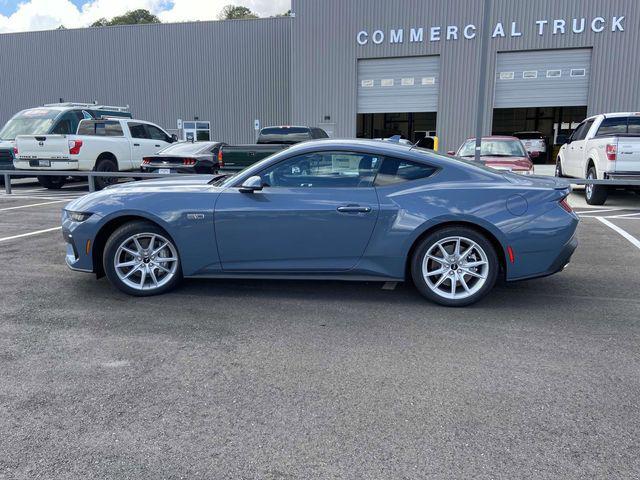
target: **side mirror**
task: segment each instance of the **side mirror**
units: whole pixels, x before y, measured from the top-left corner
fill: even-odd
[[[239,189],[240,193],[253,193],[257,191],[261,191],[264,187],[261,176],[251,176],[244,181]]]
[[[175,133],[171,135],[171,139],[172,141],[171,143],[177,142],[178,141],[178,137]]]
[[[567,144],[571,142],[571,137],[566,135],[561,134],[556,136],[556,144],[561,145]]]

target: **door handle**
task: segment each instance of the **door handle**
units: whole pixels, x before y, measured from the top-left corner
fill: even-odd
[[[161,147],[161,145],[160,144],[156,144],[155,147]]]
[[[371,207],[366,207],[355,205],[346,205],[348,206],[343,206],[337,207],[337,211],[340,213],[368,213],[372,211]]]
[[[133,145],[134,147],[138,147],[141,145],[137,143],[134,143]]]

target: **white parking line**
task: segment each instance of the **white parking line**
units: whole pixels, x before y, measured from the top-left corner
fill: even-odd
[[[606,217],[609,218],[630,218],[630,219],[636,216],[640,215],[640,211],[636,213],[629,214],[625,214],[613,216]]]
[[[71,201],[75,199],[80,198],[82,195],[76,197],[54,196],[56,197],[48,196],[42,196],[26,195],[13,194],[9,195],[0,195],[0,199],[27,199],[50,200],[58,200]]]
[[[598,220],[621,235],[639,249],[640,249],[640,241],[624,230],[611,222],[601,217],[598,217]]]
[[[598,213],[613,212],[625,210],[622,208],[611,208],[609,209],[588,210],[586,211],[576,211],[577,214],[582,216],[596,214]]]
[[[55,200],[57,201],[52,201],[40,203],[26,205],[3,208],[0,208],[0,212],[3,211],[14,210],[33,207],[48,205],[60,203],[67,202],[67,200]]]
[[[0,243],[3,242],[21,238],[33,236],[51,232],[61,230],[62,227],[57,227],[53,228],[47,229],[13,236],[10,237],[0,238]]]

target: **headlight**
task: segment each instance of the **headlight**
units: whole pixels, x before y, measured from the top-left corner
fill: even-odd
[[[92,213],[80,212],[75,212],[67,211],[67,213],[69,217],[72,221],[80,223],[85,221],[89,218],[91,217]]]

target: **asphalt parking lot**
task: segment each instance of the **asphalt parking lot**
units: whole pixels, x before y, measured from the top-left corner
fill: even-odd
[[[174,293],[149,299],[125,297],[103,279],[69,271],[64,264],[64,246],[59,230],[59,214],[66,201],[85,192],[74,184],[55,194],[23,181],[12,196],[0,195],[0,479],[199,478],[287,479],[490,478],[636,478],[640,477],[640,267],[640,196],[616,193],[604,208],[586,208],[578,193],[570,199],[583,218],[579,230],[580,246],[567,270],[551,278],[498,286],[488,299],[468,309],[447,309],[424,301],[409,283],[389,290],[376,283],[237,281],[188,281]]]

